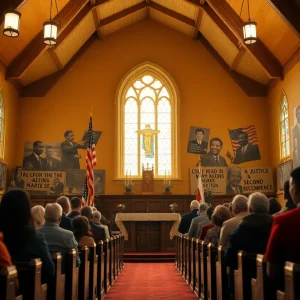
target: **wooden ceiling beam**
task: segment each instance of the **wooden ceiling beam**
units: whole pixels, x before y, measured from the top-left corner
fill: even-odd
[[[193,38],[195,40],[197,39],[198,33],[202,19],[203,15],[203,10],[199,8],[197,18],[195,24],[195,32]]]
[[[248,52],[252,54],[261,65],[269,76],[272,78],[283,78],[283,69],[280,63],[270,51],[266,47],[262,42],[258,39],[256,43],[251,45],[245,45],[243,41],[242,26],[243,22],[238,15],[228,3],[224,0],[206,0],[208,4],[230,29],[238,39],[243,45]]]

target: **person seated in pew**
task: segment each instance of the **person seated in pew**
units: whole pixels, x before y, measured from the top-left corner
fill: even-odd
[[[232,205],[232,212],[234,216],[234,217],[224,222],[221,229],[219,245],[226,249],[228,242],[228,238],[231,233],[237,228],[242,218],[248,215],[248,198],[242,195],[237,195],[233,198]]]
[[[41,227],[45,222],[45,217],[44,219],[45,211],[44,207],[40,205],[37,205],[31,208],[31,214],[33,218],[34,226],[37,229]]]
[[[43,234],[35,230],[30,208],[31,204],[30,197],[28,193],[22,189],[11,189],[4,194],[0,204],[0,230],[3,234],[4,238],[3,241],[7,248],[11,256],[13,262],[28,262],[36,258],[40,258],[43,264],[42,273],[42,282],[48,282],[54,275],[55,268],[46,242]]]
[[[81,199],[78,197],[73,197],[70,202],[71,208],[72,211],[66,216],[70,218],[72,219],[76,216],[80,215],[81,207]]]
[[[300,166],[291,172],[290,179],[290,195],[296,206],[296,208],[286,213],[275,216],[270,237],[268,243],[265,257],[268,263],[267,266],[267,273],[274,279],[278,279],[278,275],[282,272],[285,262],[288,261],[300,264],[300,232],[298,226],[300,218]]]
[[[105,232],[106,238],[110,238],[111,234],[110,234],[108,226],[104,225],[101,223],[102,217],[101,213],[97,210],[93,212],[92,218],[92,222],[97,225],[103,228],[104,228]]]
[[[218,205],[215,209],[213,214],[212,217],[212,222],[215,226],[207,231],[207,232],[206,236],[204,240],[205,242],[214,244],[216,246],[218,245],[220,237],[220,233],[222,225],[226,221],[231,218],[230,210],[226,207],[222,205]]]
[[[237,268],[237,255],[239,251],[243,250],[250,253],[264,254],[266,249],[271,230],[273,219],[269,214],[269,201],[267,197],[263,194],[258,192],[254,192],[249,197],[248,206],[248,210],[250,214],[244,217],[241,221],[239,225],[229,236],[227,249],[225,253],[226,260],[229,267],[233,268]]]
[[[4,233],[0,232],[0,268],[11,266],[12,266],[12,263],[10,255],[7,249],[7,248],[3,242],[3,234]]]
[[[97,225],[92,222],[92,207],[88,206],[84,206],[81,210],[81,215],[86,217],[89,221],[90,226],[91,228],[92,234],[96,244],[101,240],[103,241],[106,240],[106,236],[104,228],[101,227]]]
[[[204,222],[199,223],[197,235],[200,240],[204,240],[208,230],[214,227],[215,225],[216,224],[212,223],[212,217],[214,210],[212,207],[209,207],[207,210],[207,214],[208,220],[202,221]]]
[[[70,210],[70,203],[69,198],[65,196],[62,196],[58,198],[56,202],[62,207],[62,216],[61,221],[59,225],[62,228],[68,230],[73,231],[72,223],[72,219],[68,217],[67,216]]]
[[[188,233],[191,223],[194,218],[198,216],[199,208],[200,204],[199,201],[195,200],[192,200],[190,204],[190,212],[187,213],[182,216],[178,229],[178,232],[182,233],[180,234],[184,234]]]
[[[208,221],[207,211],[208,207],[209,206],[205,203],[201,203],[199,207],[199,216],[193,218],[188,232],[188,236],[191,238],[197,238],[198,236],[198,232],[199,224],[204,221]]]
[[[81,265],[80,264],[80,259],[78,253],[78,244],[74,236],[73,232],[59,227],[62,215],[62,209],[60,205],[56,203],[47,203],[45,210],[45,218],[46,222],[39,230],[39,232],[44,234],[47,243],[49,248],[50,253],[60,252],[62,255],[62,269],[64,273],[64,265],[65,255],[70,249],[75,249],[77,253],[76,262],[77,266]]]
[[[76,216],[72,221],[72,225],[74,230],[74,234],[76,241],[77,241],[79,246],[85,246],[90,247],[94,246],[95,241],[92,237],[92,233],[90,227],[89,222],[87,218],[83,216]]]
[[[270,197],[269,200],[269,214],[272,215],[273,215],[281,211],[281,207],[282,208],[280,203],[279,203],[278,199],[274,197]]]
[[[289,180],[284,183],[283,192],[284,199],[286,200],[286,204],[285,208],[280,211],[277,213],[272,216],[274,216],[287,212],[295,208],[296,208],[296,206],[290,194],[289,189],[290,187]]]

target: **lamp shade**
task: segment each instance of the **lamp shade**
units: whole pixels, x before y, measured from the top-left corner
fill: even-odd
[[[244,43],[247,44],[254,44],[257,40],[257,34],[256,29],[257,23],[253,21],[243,22],[243,29]]]
[[[44,28],[44,43],[48,45],[52,46],[56,45],[57,41],[58,25],[56,22],[52,21],[48,21],[43,24]]]
[[[3,34],[9,37],[18,37],[19,35],[19,30],[21,13],[17,12],[19,11],[12,10],[8,10],[5,12],[4,19],[4,25]]]

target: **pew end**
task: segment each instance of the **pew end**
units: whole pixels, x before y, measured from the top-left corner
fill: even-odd
[[[17,290],[17,286],[18,274],[17,270],[15,266],[8,266],[10,267],[1,268],[0,271],[0,299],[7,300],[21,300],[24,298],[20,295],[16,297]]]

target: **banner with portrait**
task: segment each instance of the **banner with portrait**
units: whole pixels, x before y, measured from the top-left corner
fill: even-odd
[[[224,195],[226,192],[226,167],[204,167],[200,168],[202,174],[201,175],[204,191],[211,191],[213,195]],[[198,187],[199,168],[192,168],[191,167],[190,172],[191,194],[195,195]]]
[[[189,138],[187,150],[188,153],[201,154],[206,154],[208,151],[208,143],[209,139],[210,129],[202,127],[190,126]]]

